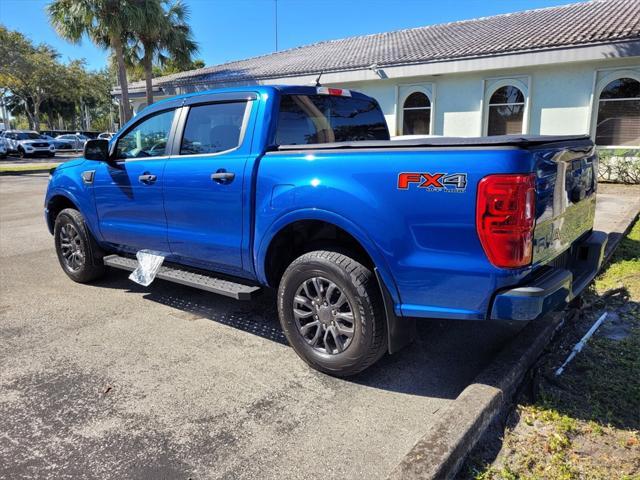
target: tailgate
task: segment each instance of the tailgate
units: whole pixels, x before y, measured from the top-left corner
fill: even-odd
[[[537,199],[536,204],[536,221],[533,244],[533,264],[538,265],[548,263],[559,256],[570,247],[573,242],[592,229],[595,216],[597,156],[592,142],[588,140],[565,140],[540,146],[530,150],[534,157],[535,166]]]

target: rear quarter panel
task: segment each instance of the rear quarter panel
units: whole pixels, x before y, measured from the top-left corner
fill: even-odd
[[[532,171],[532,156],[526,151],[508,147],[478,148],[459,148],[400,150],[396,149],[280,152],[267,153],[261,160],[256,188],[256,261],[259,277],[265,280],[261,267],[269,240],[288,222],[281,219],[321,219],[336,218],[352,228],[354,237],[364,237],[365,247],[385,276],[385,282],[396,298],[396,313],[408,316],[440,318],[485,319],[492,294],[496,289],[516,283],[528,273],[530,269],[510,270],[496,269],[487,260],[476,233],[475,220],[477,184],[482,177],[491,173],[516,173]],[[398,175],[402,172],[416,172],[453,174],[462,173],[467,175],[466,189],[455,193],[441,189],[418,188],[417,183],[404,190],[398,188]]]

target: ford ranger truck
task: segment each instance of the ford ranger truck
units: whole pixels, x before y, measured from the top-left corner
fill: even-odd
[[[75,282],[90,282],[102,276],[108,267],[132,271],[138,266],[134,254],[146,248],[166,257],[157,278],[248,301],[265,288],[277,289],[278,316],[290,345],[312,368],[341,377],[361,372],[387,352],[394,353],[413,339],[418,319],[533,321],[563,306],[583,290],[599,269],[607,236],[593,230],[596,195],[596,153],[589,137],[507,136],[476,138],[433,138],[392,141],[381,109],[373,98],[344,89],[301,86],[259,86],[216,90],[177,97],[154,103],[129,122],[110,140],[90,140],[82,158],[64,163],[52,171],[45,201],[45,215],[62,269]]]

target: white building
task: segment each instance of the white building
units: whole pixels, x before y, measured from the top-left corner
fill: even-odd
[[[153,79],[155,98],[159,99],[178,94],[227,86],[255,84],[314,84],[320,72],[322,85],[343,87],[368,93],[379,101],[393,135],[427,134],[453,136],[472,136],[502,134],[590,134],[600,146],[640,146],[640,0],[597,0],[588,2],[318,43],[271,54]],[[135,112],[145,106],[144,81],[129,85]]]

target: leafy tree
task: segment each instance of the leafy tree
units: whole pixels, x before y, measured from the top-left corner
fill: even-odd
[[[43,122],[51,129],[59,128],[90,129],[92,124],[97,128],[106,130],[110,128],[112,103],[110,92],[114,77],[106,69],[98,72],[87,71],[85,61],[77,60],[64,64],[59,61],[57,54],[52,48],[46,45],[35,45],[21,33],[8,30],[0,25],[0,91],[8,108],[16,118],[16,123],[38,131]]]
[[[196,59],[186,63],[182,62],[178,63],[169,57],[163,65],[154,64],[152,68],[153,78],[159,77],[191,70],[200,69],[205,67],[205,62],[201,59]],[[127,66],[128,77],[130,81],[136,81],[143,80],[145,76],[144,68],[142,68],[141,64],[136,63],[135,57],[130,52],[128,56],[125,52],[125,58]]]
[[[148,0],[53,0],[47,7],[51,22],[61,36],[72,42],[79,43],[85,33],[93,43],[101,47],[112,49],[117,61],[118,71],[118,77],[121,93],[123,118],[125,122],[131,118],[131,110],[128,93],[128,84],[124,59],[124,46],[131,38],[131,33],[145,26],[149,20],[144,8]]]
[[[38,130],[40,126],[41,109],[44,103],[61,94],[65,90],[65,85],[61,80],[64,75],[64,67],[58,62],[58,53],[49,46],[44,44],[35,46],[21,33],[9,30],[0,25],[0,84],[11,94],[7,102],[9,107],[15,109],[18,104],[27,116],[32,129]]]
[[[142,65],[146,87],[147,105],[153,104],[152,79],[154,75],[154,63],[162,67],[169,64],[181,71],[189,68],[192,62],[192,55],[197,52],[198,47],[193,38],[191,29],[187,22],[189,18],[189,8],[180,0],[143,0],[145,6],[146,20],[135,29],[132,36],[133,40],[130,46],[130,63],[138,63]]]
[[[205,67],[205,62],[201,59],[195,59],[188,63],[178,63],[171,59],[169,59],[164,65],[160,66],[155,66],[153,71],[154,77],[163,76],[190,70],[200,69]]]

